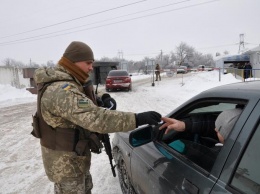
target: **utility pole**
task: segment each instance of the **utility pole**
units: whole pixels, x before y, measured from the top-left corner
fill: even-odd
[[[239,49],[238,54],[239,54],[245,49],[244,42],[244,34],[240,34],[239,37],[240,35]]]
[[[121,50],[122,51],[118,51],[118,55],[120,63],[120,68],[123,69],[123,62],[122,64],[123,58],[123,51]]]
[[[151,60],[152,64],[153,74],[152,82],[152,86],[155,86],[154,79],[154,59]]]

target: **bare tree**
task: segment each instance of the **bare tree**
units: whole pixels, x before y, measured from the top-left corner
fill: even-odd
[[[179,46],[176,47],[176,56],[178,61],[178,65],[181,66],[184,62],[186,59],[188,63],[189,61],[189,59],[193,56],[194,50],[194,48],[190,46],[189,47],[186,43],[182,42],[181,42]]]
[[[47,61],[47,67],[51,67],[55,66],[55,64],[52,60],[48,60],[50,61]]]
[[[15,59],[7,58],[3,61],[4,66],[11,67],[24,67],[27,66],[23,63],[19,61],[13,60]]]
[[[224,53],[224,55],[228,55],[229,53],[230,52],[226,50],[222,53]]]

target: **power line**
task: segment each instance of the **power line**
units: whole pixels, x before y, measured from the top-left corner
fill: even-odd
[[[129,21],[138,20],[136,19],[144,18],[156,15],[172,12],[172,11],[176,11],[193,7],[200,6],[206,4],[212,3],[220,0],[213,0],[209,1],[192,5],[188,6],[186,6],[179,8],[173,9],[166,11],[159,12],[142,16],[137,17],[128,19],[102,25],[89,28],[87,28],[70,32],[56,35],[52,36],[51,36],[40,38],[37,39],[38,38],[36,37],[44,36],[55,33],[57,33],[58,32],[48,33],[50,34],[39,35],[37,36],[20,39],[6,42],[1,42],[0,45],[1,46],[13,44],[20,43],[28,42],[38,40],[50,38],[54,37],[61,36],[78,32],[83,31],[94,29],[106,26],[108,26],[112,25]],[[31,39],[33,40],[28,40],[26,39]],[[28,41],[23,41],[23,40],[26,40]],[[19,42],[17,41],[21,41],[23,42]],[[36,39],[32,39],[33,38],[36,38]]]
[[[210,47],[196,48],[199,49],[205,49],[216,48],[220,47],[233,46],[238,45],[238,43],[233,43],[233,44],[219,45]]]
[[[95,15],[96,15],[110,11],[118,9],[129,6],[140,3],[148,0],[143,0],[141,1],[140,1],[124,5],[109,9],[98,12],[75,18],[61,22],[53,24],[38,28],[31,30],[26,31],[19,33],[17,33],[15,34],[2,37],[0,37],[1,39],[4,38],[10,37],[23,34],[30,32],[36,31],[47,28],[55,26],[66,23],[77,20],[88,17]]]
[[[3,42],[1,43],[0,44],[5,44],[12,43],[18,41],[28,40],[29,39],[36,38],[44,36],[53,34],[66,31],[71,30],[78,28],[80,28],[86,26],[95,24],[104,22],[128,16],[133,15],[140,13],[141,13],[153,10],[158,9],[165,7],[167,7],[171,5],[174,5],[182,3],[189,1],[192,1],[190,0],[186,0],[182,1],[173,3],[158,7],[150,9],[149,9],[142,11],[136,12],[129,14],[128,14],[121,16],[112,18],[105,20],[100,21],[88,24],[74,27],[61,30],[49,33],[44,34],[31,37],[20,39],[15,40],[7,42]],[[25,31],[24,33],[26,33]],[[18,35],[17,33],[16,35]]]

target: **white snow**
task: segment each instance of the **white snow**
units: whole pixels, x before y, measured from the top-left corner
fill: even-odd
[[[36,95],[30,94],[26,89],[16,89],[8,85],[0,85],[0,152],[1,156],[0,163],[0,193],[17,193],[21,194],[36,193],[53,193],[53,184],[46,177],[42,163],[39,140],[30,135],[31,129],[31,116],[36,109]],[[221,83],[219,79],[218,71],[206,72],[189,73],[185,75],[175,75],[172,77],[162,76],[162,81],[156,82],[154,88],[152,85],[152,77],[148,75],[132,75],[133,84],[131,92],[110,92],[110,95],[116,99],[117,103],[117,109],[123,111],[140,112],[154,110],[165,115],[190,98],[204,90],[217,86],[241,81],[234,78],[231,74],[221,75]],[[104,153],[97,155],[92,153],[92,160],[91,173],[93,177],[93,181],[94,187],[92,191],[93,194],[107,193],[112,194],[122,194],[117,176],[115,179],[112,175],[109,162],[107,155]],[[104,86],[99,86],[99,89],[104,90]],[[113,137],[113,134],[110,134],[110,141]]]

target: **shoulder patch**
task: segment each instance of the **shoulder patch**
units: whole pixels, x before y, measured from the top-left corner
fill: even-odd
[[[87,99],[79,99],[78,102],[78,107],[82,108],[86,108],[87,107],[89,103]]]
[[[72,87],[70,85],[66,83],[66,85],[65,83],[62,87],[63,90],[68,90]]]

